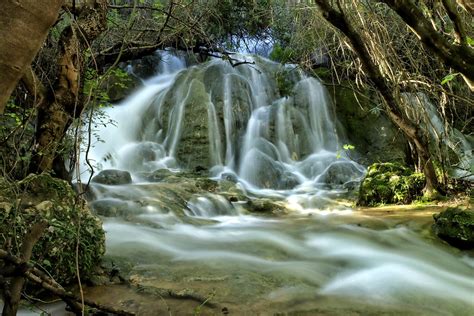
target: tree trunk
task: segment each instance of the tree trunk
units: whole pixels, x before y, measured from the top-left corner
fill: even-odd
[[[35,144],[30,171],[35,172],[51,171],[57,156],[57,149],[73,120],[81,115],[84,105],[81,92],[83,80],[82,76],[85,62],[85,55],[89,47],[89,43],[97,37],[106,27],[107,0],[92,0],[82,3],[82,7],[76,7],[77,19],[62,32],[59,43],[60,51],[58,59],[58,68],[57,77],[52,89],[43,100],[38,108],[38,118]]]
[[[7,290],[5,292],[5,299],[3,311],[3,316],[16,316],[21,297],[21,292],[25,283],[25,277],[21,274],[12,278],[11,283]],[[22,245],[20,254],[22,262],[26,265],[30,259],[32,255],[32,251],[35,244],[37,243],[48,224],[45,220],[32,225],[28,235],[25,238]]]
[[[25,71],[30,65],[45,39],[51,26],[57,19],[59,10],[64,0],[0,0],[0,38],[3,42],[0,46],[0,115],[4,112],[5,106],[13,90],[23,75]]]
[[[439,185],[429,150],[428,143],[423,132],[418,125],[414,125],[410,120],[404,117],[400,109],[402,108],[401,104],[394,94],[394,89],[386,77],[382,73],[370,56],[371,56],[369,49],[365,46],[363,38],[350,22],[342,11],[337,11],[330,5],[328,0],[316,0],[316,2],[323,12],[323,17],[330,23],[344,34],[349,40],[352,47],[361,61],[364,68],[385,101],[387,111],[391,120],[415,146],[419,158],[423,167],[423,172],[426,178],[425,192],[431,193],[439,189]]]

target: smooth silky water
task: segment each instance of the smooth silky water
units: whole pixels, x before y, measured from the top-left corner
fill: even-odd
[[[470,315],[474,307],[474,259],[448,247],[429,236],[429,214],[420,225],[411,225],[410,221],[368,216],[339,202],[361,181],[365,168],[352,161],[342,147],[344,136],[322,84],[291,66],[282,66],[258,57],[242,55],[238,57],[255,63],[233,67],[226,61],[212,60],[202,65],[186,68],[182,58],[163,52],[159,75],[145,82],[145,87],[106,112],[117,124],[97,131],[104,143],[95,144],[88,159],[98,170],[117,169],[130,171],[134,184],[113,186],[93,184],[97,196],[95,201],[117,201],[128,205],[128,211],[117,216],[104,218],[107,241],[107,258],[117,262],[128,262],[130,279],[141,286],[190,290],[228,308],[233,315],[295,311],[328,315],[406,314],[411,315]],[[155,203],[164,185],[145,181],[143,174],[160,169],[178,170],[197,167],[210,170],[210,177],[216,180],[232,177],[243,192],[252,198],[264,197],[279,200],[291,210],[289,214],[278,216],[248,214],[239,201],[230,202],[218,193],[194,194],[183,209],[171,211]],[[281,96],[276,76],[283,72],[293,88],[291,96]],[[81,178],[86,178],[90,171],[84,166]]]

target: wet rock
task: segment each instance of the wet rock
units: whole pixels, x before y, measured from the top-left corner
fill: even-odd
[[[357,187],[354,183],[358,183],[363,175],[363,171],[359,169],[356,165],[351,162],[341,160],[341,161],[331,164],[321,175],[318,179],[318,183],[325,183],[331,186],[344,186],[348,188],[353,188]]]
[[[287,212],[288,211],[284,206],[277,202],[273,201],[269,199],[252,199],[254,200],[250,200],[243,206],[247,211],[252,212],[258,213],[275,214],[273,215],[279,214],[283,214]]]
[[[130,209],[128,203],[120,200],[114,199],[101,199],[103,200],[98,200],[91,203],[92,210],[98,215],[106,217],[114,217],[127,214]]]
[[[423,196],[422,190],[425,184],[425,179],[423,174],[413,172],[408,168],[396,163],[375,163],[369,167],[366,176],[362,182],[359,191],[359,196],[357,204],[361,206],[374,206],[382,204],[387,204],[400,203],[407,204]]]
[[[139,176],[146,181],[153,182],[160,182],[171,176],[175,175],[176,174],[167,169],[159,169],[149,173],[140,173]]]
[[[132,183],[132,179],[130,173],[126,171],[111,169],[107,169],[109,170],[104,170],[102,171],[96,176],[92,178],[92,182],[109,185],[119,185],[128,184]]]
[[[158,66],[162,58],[159,54],[152,54],[154,55],[145,56],[139,59],[133,60],[130,63],[133,68],[133,73],[137,76],[144,79],[148,78],[154,75],[159,71]]]
[[[218,189],[219,193],[226,197],[230,202],[247,201],[248,199],[241,187],[237,183],[230,181],[224,180],[220,180]]]
[[[218,183],[217,181],[206,178],[201,178],[203,179],[197,179],[196,182],[196,186],[201,189],[210,192],[215,192],[218,187]]]
[[[462,249],[474,249],[474,209],[462,209],[452,207],[454,208],[449,208],[443,212],[433,215],[435,222],[433,226],[433,230],[438,237],[446,241],[453,246]]]
[[[149,141],[143,142],[132,144],[127,145],[125,149],[122,149],[121,154],[121,168],[134,172],[143,170],[150,171],[157,169],[159,169],[157,165],[156,161],[164,158],[165,154],[165,150],[163,146],[154,142]]]
[[[221,174],[221,179],[235,183],[239,182],[238,181],[238,178],[236,174],[228,172]]]
[[[162,105],[162,125],[165,133],[170,133],[166,128],[177,129],[181,129],[180,137],[179,141],[176,145],[176,158],[179,165],[187,169],[192,170],[199,166],[203,166],[208,168],[214,165],[212,150],[209,139],[210,132],[209,115],[208,111],[211,106],[208,94],[207,95],[206,88],[201,80],[201,72],[197,69],[193,69],[181,75],[178,75],[173,86],[168,92]],[[186,123],[183,127],[175,125],[177,119],[175,115],[181,115],[176,112],[175,105],[183,102],[183,113],[181,113]],[[182,99],[182,91],[188,91],[186,98]]]
[[[367,98],[368,92],[362,92],[362,97],[358,96],[354,90],[341,86],[330,89],[330,94],[335,104],[337,117],[340,122],[345,128],[348,143],[354,145],[356,150],[361,156],[357,156],[354,152],[354,158],[360,163],[364,165],[369,165],[376,162],[394,162],[405,163],[407,159],[408,145],[407,141],[401,133],[385,115],[385,114],[372,104],[374,98],[370,96]]]
[[[253,149],[245,156],[244,163],[245,168],[241,172],[242,178],[260,188],[278,189],[291,189],[299,184],[297,177],[291,173],[286,171],[282,164],[278,161],[276,161],[266,154],[256,149]]]

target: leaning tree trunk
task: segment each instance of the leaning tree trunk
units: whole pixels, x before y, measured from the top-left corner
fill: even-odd
[[[431,156],[427,139],[419,125],[414,124],[402,114],[401,110],[402,106],[401,101],[397,100],[393,88],[372,59],[371,54],[364,42],[363,38],[360,34],[347,18],[343,11],[338,11],[332,7],[328,0],[315,0],[322,11],[324,18],[331,24],[342,32],[349,40],[352,47],[361,61],[364,68],[385,101],[386,109],[391,120],[415,146],[419,158],[422,166],[422,170],[426,179],[425,192],[429,194],[440,188]]]
[[[64,0],[0,0],[0,38],[3,42],[0,46],[0,115],[4,112],[5,106],[12,92],[25,71],[30,65],[45,39],[51,26],[57,19],[59,10]]]
[[[52,88],[43,99],[38,108],[38,118],[36,136],[36,141],[30,171],[34,172],[51,171],[57,156],[57,149],[73,120],[81,115],[84,105],[81,94],[83,81],[81,76],[84,70],[85,56],[90,47],[91,42],[106,29],[107,0],[91,0],[83,2],[80,7],[73,8],[77,18],[62,32],[59,42],[59,50],[57,78]]]

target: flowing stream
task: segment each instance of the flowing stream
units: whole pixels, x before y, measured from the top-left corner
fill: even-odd
[[[310,315],[377,315],[381,314],[432,315],[469,315],[474,307],[474,258],[447,247],[429,236],[429,220],[414,226],[416,215],[404,220],[368,216],[340,202],[349,196],[364,175],[365,168],[350,159],[350,154],[344,148],[344,133],[335,116],[333,107],[322,84],[294,67],[278,65],[259,57],[239,55],[249,63],[234,67],[229,62],[215,59],[201,65],[186,67],[184,59],[162,51],[159,73],[128,99],[105,112],[117,123],[96,131],[103,142],[94,145],[88,158],[99,170],[118,169],[130,172],[134,183],[122,185],[94,184],[95,198],[91,205],[97,211],[103,205],[116,210],[103,219],[107,237],[107,256],[118,262],[128,262],[130,279],[141,286],[164,288],[187,289],[229,308],[231,315],[306,311]],[[251,200],[277,201],[288,210],[284,215],[275,216],[249,213],[241,196]],[[241,194],[232,199],[222,190],[193,191],[193,187],[208,176],[217,183],[224,180]],[[201,178],[195,181],[178,175],[180,170],[191,170]],[[156,180],[157,171],[165,170],[173,181]],[[285,95],[283,85],[290,86],[292,93]],[[90,171],[84,166],[83,177]]]

